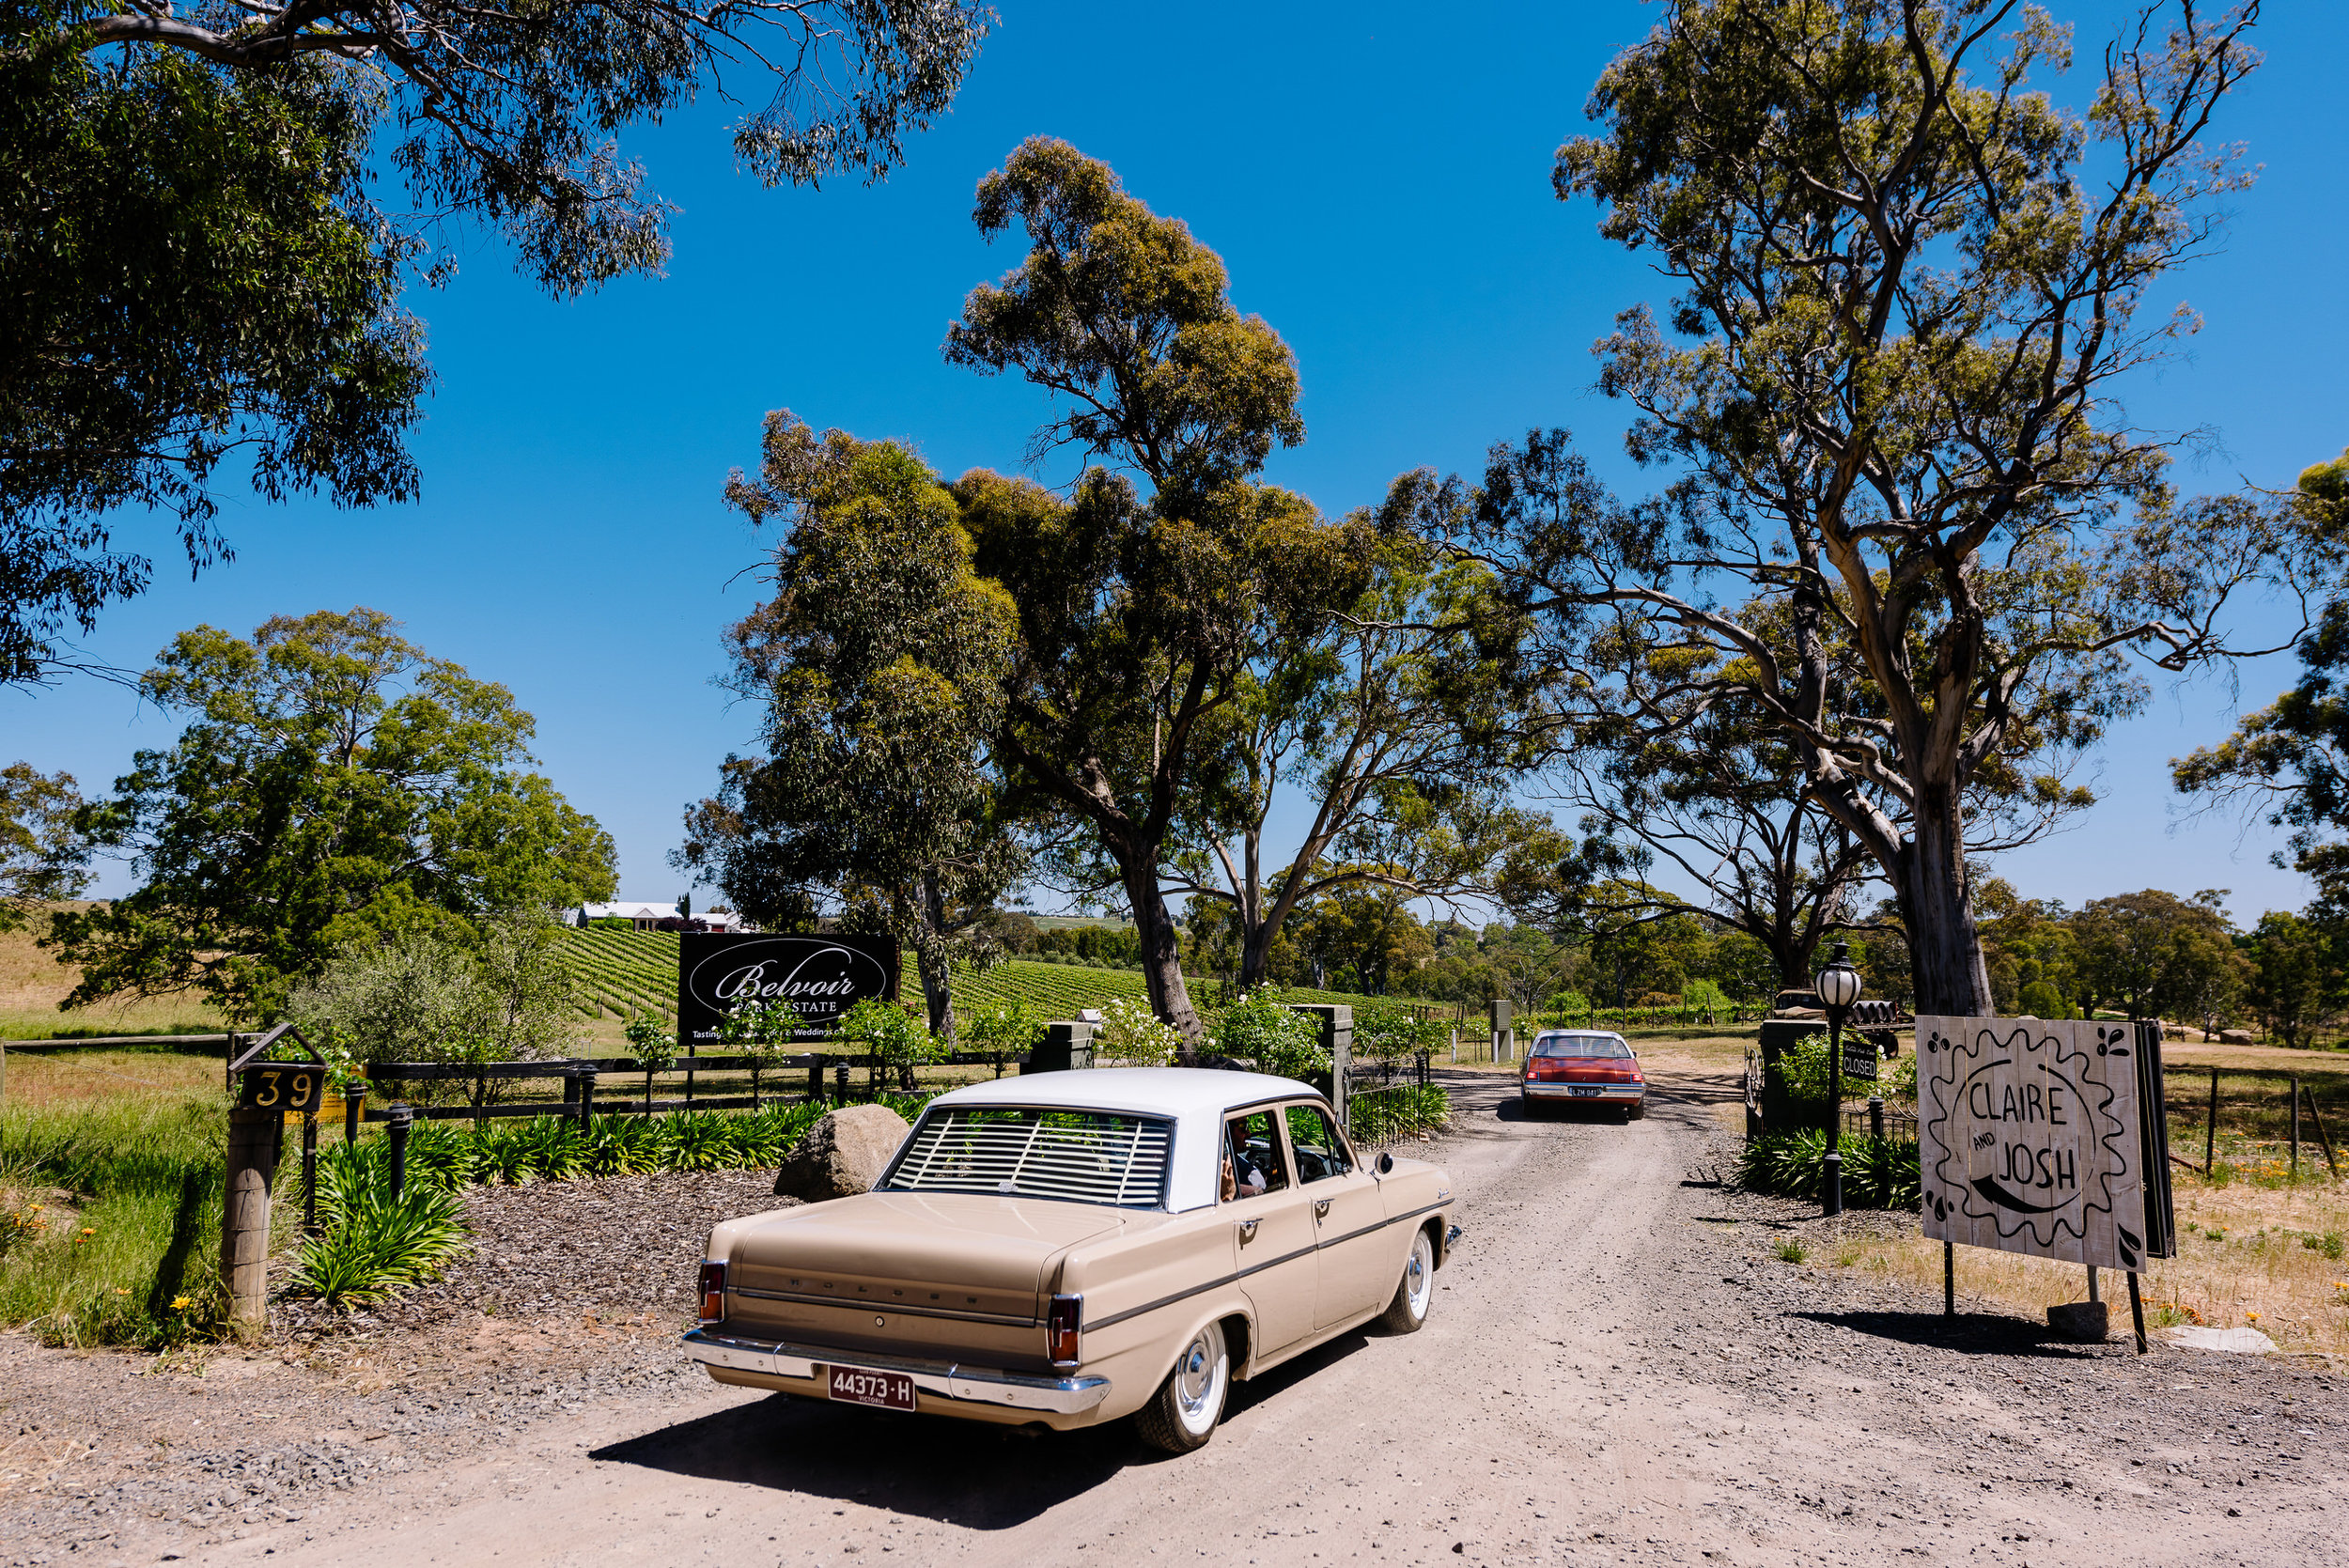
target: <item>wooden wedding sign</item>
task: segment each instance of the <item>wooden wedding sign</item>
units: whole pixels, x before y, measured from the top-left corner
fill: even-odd
[[[1928,1237],[2135,1273],[2151,1257],[2173,1253],[2155,1024],[1920,1016],[1916,1025],[1919,1124],[1923,1233]]]

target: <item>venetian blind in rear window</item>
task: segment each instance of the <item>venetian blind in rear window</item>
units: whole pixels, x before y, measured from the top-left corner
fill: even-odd
[[[999,1107],[934,1110],[922,1121],[884,1188],[889,1190],[972,1192],[1040,1197],[1121,1206],[1159,1207],[1162,1204],[1172,1125],[1162,1120],[1116,1113]]]

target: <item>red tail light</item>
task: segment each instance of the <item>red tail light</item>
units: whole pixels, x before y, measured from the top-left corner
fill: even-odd
[[[1075,1367],[1081,1360],[1081,1295],[1056,1295],[1051,1299],[1046,1324],[1048,1358],[1054,1367]]]
[[[723,1261],[706,1261],[700,1265],[699,1280],[700,1302],[700,1321],[706,1324],[723,1321],[725,1315],[724,1299],[727,1265]]]

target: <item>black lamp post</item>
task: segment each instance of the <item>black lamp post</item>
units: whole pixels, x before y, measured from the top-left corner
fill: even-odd
[[[1814,977],[1814,989],[1828,1016],[1830,1030],[1829,1046],[1828,1147],[1823,1175],[1823,1211],[1826,1216],[1838,1216],[1843,1211],[1841,1149],[1841,1032],[1851,1006],[1859,998],[1861,987],[1860,976],[1848,961],[1846,942],[1836,942],[1830,963]]]

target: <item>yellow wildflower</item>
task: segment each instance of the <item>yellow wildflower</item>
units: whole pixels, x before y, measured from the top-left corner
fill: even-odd
[[[193,1305],[192,1298],[184,1294],[175,1297],[170,1305],[170,1310],[177,1312],[185,1311]]]

